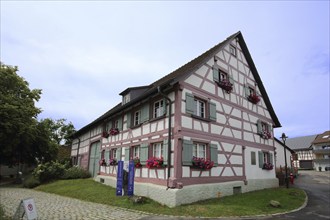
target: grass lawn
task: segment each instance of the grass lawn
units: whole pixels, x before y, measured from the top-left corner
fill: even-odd
[[[296,209],[304,203],[305,199],[305,194],[302,190],[293,188],[288,189],[284,188],[269,189],[230,196],[216,199],[212,199],[198,202],[192,204],[179,206],[174,208],[169,208],[154,201],[149,199],[143,204],[134,204],[126,197],[116,197],[115,188],[110,187],[90,179],[78,179],[76,180],[61,180],[44,185],[39,186],[35,189],[40,191],[57,194],[82,200],[104,204],[137,210],[157,214],[184,216],[223,217],[228,216],[248,216],[266,214],[270,214],[288,211]],[[269,206],[269,200],[275,200],[281,202],[281,208],[274,208]]]

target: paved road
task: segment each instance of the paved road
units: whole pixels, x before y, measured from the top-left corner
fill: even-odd
[[[21,200],[25,198],[33,197],[35,201],[38,213],[39,219],[58,219],[62,220],[73,219],[123,219],[127,220],[134,219],[147,220],[151,219],[156,220],[165,220],[169,219],[176,220],[182,219],[186,220],[192,218],[186,217],[152,216],[146,213],[110,206],[88,202],[47,193],[27,189],[15,188],[0,188],[0,202],[4,207],[6,211],[9,215],[13,216]],[[330,172],[300,171],[300,176],[296,179],[294,187],[298,187],[304,189],[309,197],[308,202],[306,207],[298,211],[290,213],[271,216],[244,218],[245,220],[250,219],[265,219],[269,220],[288,219],[311,220],[321,220],[330,219],[330,212],[329,208],[330,200]],[[230,219],[228,218],[217,218],[220,219]],[[241,219],[239,218],[230,218],[233,219]]]

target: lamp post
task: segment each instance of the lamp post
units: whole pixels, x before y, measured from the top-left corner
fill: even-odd
[[[287,171],[287,164],[286,149],[286,143],[285,143],[287,138],[289,138],[284,134],[286,133],[282,133],[282,134],[281,138],[284,144],[284,155],[285,159],[284,157],[285,161],[285,178],[286,188],[289,188],[288,178]]]

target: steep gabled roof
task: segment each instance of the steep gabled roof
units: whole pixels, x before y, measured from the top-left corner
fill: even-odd
[[[311,143],[314,144],[323,144],[330,143],[330,131],[325,131],[324,133],[317,135],[317,136],[313,142]]]
[[[119,104],[95,120],[78,131],[76,132],[75,136],[76,136],[85,131],[97,123],[98,123],[132,105],[133,105],[151,95],[157,93],[157,88],[172,85],[179,81],[181,77],[196,70],[200,67],[233,40],[237,38],[246,59],[253,75],[256,81],[267,108],[274,123],[274,127],[282,127],[275,113],[270,101],[257,70],[255,66],[246,44],[242,35],[240,31],[232,35],[222,42],[216,45],[191,61],[165,76],[149,85],[147,90],[140,96],[124,105]]]
[[[311,145],[311,144],[315,139],[317,135],[308,135],[310,136],[305,136],[292,138],[288,138],[286,141],[286,145],[290,147],[291,149],[296,150],[305,150],[310,149]]]

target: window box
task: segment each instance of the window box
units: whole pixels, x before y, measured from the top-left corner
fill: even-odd
[[[262,169],[268,170],[272,170],[273,168],[273,164],[272,164],[268,162],[269,163],[264,163]]]
[[[214,166],[214,162],[207,159],[193,156],[192,161],[192,166],[190,167],[195,168],[196,168],[204,170],[206,169],[208,170],[210,169]]]
[[[109,134],[113,136],[114,135],[120,134],[119,133],[119,129],[117,128],[111,128]]]
[[[104,158],[100,160],[99,163],[100,166],[107,166],[107,164]]]
[[[113,158],[109,160],[109,165],[116,166],[114,165],[118,165],[118,162],[116,158]]]
[[[216,83],[219,85],[220,89],[221,88],[224,90],[229,94],[230,94],[233,88],[233,84],[232,83],[225,79],[226,80],[222,80],[219,82]]]
[[[160,157],[153,157],[148,159],[146,164],[147,168],[163,168],[164,166],[164,161],[162,157],[158,158]]]
[[[139,168],[142,167],[142,163],[141,165],[140,160],[138,157],[136,157],[133,159],[135,168]]]
[[[102,134],[103,139],[104,138],[108,138],[109,137],[109,133],[107,131],[103,131]]]
[[[250,94],[247,98],[248,100],[254,104],[257,104],[260,100],[260,98],[257,94],[254,93]]]

